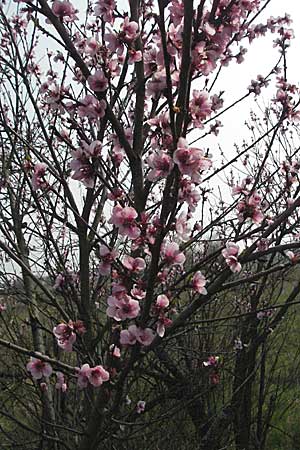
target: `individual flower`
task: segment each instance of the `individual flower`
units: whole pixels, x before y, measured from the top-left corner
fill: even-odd
[[[99,365],[93,368],[90,368],[87,375],[88,381],[95,387],[101,386],[104,382],[109,380],[110,376],[109,377],[109,372],[104,369],[103,366]]]
[[[113,13],[115,9],[116,5],[115,0],[97,0],[94,11],[95,16],[103,17],[101,18],[107,23],[113,23],[114,20]]]
[[[81,101],[80,99],[80,104],[78,108],[78,111],[79,117],[86,117],[90,119],[94,119],[97,120],[103,117],[104,117],[106,108],[106,101],[103,99],[99,100],[92,95],[86,95]]]
[[[197,271],[194,275],[192,281],[192,288],[197,292],[200,294],[205,295],[207,294],[207,291],[205,287],[207,281],[201,271]]]
[[[177,164],[180,171],[183,175],[189,175],[192,181],[199,184],[201,180],[200,173],[207,169],[211,167],[212,164],[210,159],[203,154],[205,153],[201,149],[188,146],[187,141],[183,138],[179,138],[177,148],[174,153],[173,160]]]
[[[137,239],[140,235],[140,231],[136,223],[136,219],[138,215],[135,209],[131,207],[121,207],[120,205],[116,205],[113,209],[112,215],[110,220],[110,224],[111,223],[119,228],[119,232],[121,235],[129,237],[131,239]]]
[[[215,367],[217,366],[219,361],[219,357],[217,356],[210,356],[207,361],[204,361],[203,364],[204,367]]]
[[[31,357],[29,362],[27,363],[26,368],[31,374],[32,377],[37,380],[42,378],[43,376],[47,378],[52,374],[52,367],[47,363],[39,359],[32,357]]]
[[[210,100],[208,92],[206,91],[193,90],[192,95],[192,99],[189,104],[190,112],[193,122],[194,127],[204,128],[203,121],[211,115],[212,111],[212,101]]]
[[[241,265],[238,261],[238,256],[240,252],[240,249],[238,245],[232,242],[228,242],[226,245],[226,248],[222,250],[222,254],[225,259],[226,263],[229,267],[232,272],[240,272],[241,270]]]
[[[74,7],[70,1],[66,0],[61,1],[57,0],[55,0],[52,6],[52,10],[53,14],[57,16],[60,20],[64,20],[68,22],[73,22],[73,21],[78,19],[77,15],[75,14],[79,11],[74,8]]]
[[[120,321],[128,319],[133,319],[137,317],[140,313],[140,309],[139,302],[133,299],[125,293],[119,300],[117,297],[113,296],[108,297],[108,307],[106,313],[109,317],[113,318],[117,321]]]
[[[89,76],[88,81],[90,89],[96,92],[102,92],[106,90],[108,86],[108,81],[102,69],[100,69],[96,71],[94,75]]]
[[[147,176],[150,181],[154,181],[160,178],[166,178],[174,167],[174,163],[171,157],[167,153],[166,151],[160,150],[159,151],[151,153],[147,160],[148,165],[151,169]]]
[[[164,309],[168,307],[169,305],[169,299],[166,295],[162,294],[157,297],[156,304],[155,303],[156,308],[160,309]]]
[[[84,334],[86,331],[82,321],[79,320],[75,322],[69,320],[68,324],[62,323],[53,328],[53,333],[56,337],[58,346],[67,352],[71,352],[73,348],[72,347],[76,340],[76,333],[80,335]]]
[[[178,265],[182,266],[184,263],[186,259],[184,253],[180,252],[178,243],[173,242],[164,242],[162,246],[161,252],[163,259],[166,264],[170,266],[174,265]]]

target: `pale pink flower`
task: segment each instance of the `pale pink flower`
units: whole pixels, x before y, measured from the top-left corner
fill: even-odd
[[[140,311],[139,301],[134,300],[126,294],[125,294],[119,299],[114,296],[110,296],[107,301],[108,305],[106,312],[108,316],[113,318],[117,321],[121,321],[123,320],[136,318]]]
[[[110,220],[110,224],[111,223],[119,228],[119,233],[124,236],[128,236],[131,239],[135,239],[139,237],[141,233],[136,223],[136,219],[138,215],[135,209],[131,207],[126,207],[122,208],[120,205],[116,205],[113,209],[112,216]]]
[[[160,178],[166,178],[174,167],[174,163],[172,159],[165,151],[161,150],[153,153],[147,158],[147,163],[152,170],[148,173],[147,177],[151,182]]]
[[[120,334],[120,341],[121,345],[133,345],[137,342],[145,346],[147,346],[151,344],[155,336],[153,330],[149,328],[144,329],[140,328],[135,325],[128,326],[128,330],[122,330]]]
[[[120,348],[113,344],[110,347],[111,353],[112,351],[112,356],[116,358],[120,358],[121,357],[121,353]]]
[[[165,263],[170,266],[175,265],[183,265],[186,259],[184,253],[180,252],[178,243],[172,242],[164,242],[162,246],[161,252]]]
[[[228,242],[226,245],[226,248],[222,250],[222,254],[225,259],[226,263],[229,267],[232,272],[240,272],[241,270],[241,265],[238,261],[238,256],[240,252],[240,249],[238,245],[232,242]]]
[[[173,160],[177,164],[179,169],[182,174],[191,176],[192,181],[199,184],[201,180],[200,173],[201,172],[211,167],[212,163],[211,163],[210,159],[204,156],[204,152],[198,148],[188,147],[187,141],[183,138],[179,138],[178,142],[177,149],[174,153]]]
[[[99,250],[99,254],[101,259],[101,263],[99,265],[99,271],[101,275],[106,276],[110,274],[111,268],[111,264],[114,262],[118,255],[118,252],[114,250],[109,250],[109,248],[105,245],[101,245]]]
[[[190,225],[188,221],[187,214],[183,212],[179,215],[179,216],[176,221],[175,228],[177,233],[177,237],[181,240],[184,241],[188,241],[191,235],[191,229]]]
[[[102,92],[106,90],[108,86],[108,81],[102,69],[100,69],[96,71],[94,75],[89,76],[88,81],[89,85],[91,89],[92,90],[96,92]]]
[[[198,127],[203,128],[203,121],[211,115],[212,111],[212,101],[210,100],[208,92],[206,91],[193,90],[192,99],[189,104],[191,116],[193,121],[194,126]]]
[[[113,17],[113,13],[116,6],[115,0],[97,0],[95,7],[94,12],[95,15],[103,18],[104,22],[109,23],[113,23],[114,18]]]
[[[76,333],[80,335],[84,334],[86,330],[82,321],[79,320],[75,322],[70,321],[66,324],[62,323],[53,328],[53,333],[56,337],[58,346],[67,352],[71,352],[73,348],[72,347],[76,340]]]
[[[141,272],[145,269],[146,265],[145,260],[139,257],[135,258],[129,256],[125,256],[122,262],[123,266],[131,272],[136,273]]]
[[[206,295],[207,293],[205,286],[207,282],[207,281],[201,271],[197,271],[194,275],[192,281],[192,286],[195,291],[203,295]]]
[[[296,264],[299,260],[300,259],[300,255],[288,250],[288,251],[285,252],[285,255],[288,257],[292,264]]]
[[[80,106],[78,107],[78,111],[79,117],[86,117],[90,119],[94,119],[96,120],[101,118],[104,117],[105,113],[106,106],[106,101],[103,99],[99,100],[97,99],[92,95],[87,95],[81,100],[80,101]]]
[[[137,403],[136,408],[136,412],[139,414],[143,413],[145,411],[146,403],[145,401],[139,400]]]
[[[159,337],[164,337],[166,327],[167,327],[171,326],[172,322],[173,321],[163,315],[159,317],[156,327],[156,330]]]
[[[108,381],[110,377],[109,372],[104,369],[103,366],[99,365],[91,369],[87,372],[87,377],[89,382],[95,387],[101,386],[104,382]]]
[[[39,359],[32,357],[31,357],[29,362],[27,363],[26,368],[31,374],[32,377],[37,380],[42,378],[43,376],[49,378],[52,373],[52,367],[47,363]]]
[[[128,328],[128,330],[122,330],[120,333],[120,344],[123,345],[135,345],[137,341],[136,335],[136,331],[137,329],[136,325],[130,325]]]
[[[70,1],[66,0],[61,1],[57,0],[55,0],[52,6],[52,10],[53,14],[60,18],[62,20],[64,20],[68,22],[71,22],[78,19],[77,15],[75,14],[79,11],[74,8],[74,7]]]
[[[91,369],[90,368],[89,364],[85,363],[80,369],[77,369],[77,376],[78,378],[77,383],[80,388],[85,388],[88,386],[89,382],[89,381],[88,377]]]
[[[157,297],[156,304],[155,304],[157,308],[162,309],[167,308],[169,305],[169,300],[167,296],[163,294]]]

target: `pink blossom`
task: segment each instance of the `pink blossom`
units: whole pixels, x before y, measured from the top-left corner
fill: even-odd
[[[170,266],[175,265],[183,265],[186,259],[184,253],[180,252],[178,243],[173,242],[164,242],[162,246],[161,252],[164,260],[166,264]]]
[[[66,324],[62,323],[53,328],[53,333],[56,337],[58,346],[67,352],[72,352],[72,347],[76,340],[76,333],[80,335],[84,334],[86,331],[82,321],[79,320],[75,322],[70,321]]]
[[[178,166],[179,169],[182,174],[189,175],[194,182],[199,183],[201,182],[200,172],[201,172],[211,167],[211,161],[206,157],[201,149],[191,147],[189,149],[187,142],[183,137],[178,140],[178,145],[173,157],[174,161]]]
[[[68,22],[71,22],[78,19],[76,15],[76,13],[79,11],[74,8],[74,7],[70,1],[66,0],[61,1],[57,0],[55,0],[52,6],[52,10],[53,14],[60,18],[60,20],[64,20]]]
[[[241,270],[241,265],[238,261],[238,257],[240,250],[239,246],[233,242],[229,242],[226,244],[226,248],[222,250],[222,254],[225,259],[226,263],[229,267],[232,272],[240,272]]]
[[[122,262],[123,266],[131,272],[136,273],[140,272],[144,270],[146,266],[145,260],[139,257],[135,258],[129,256],[125,256]]]
[[[157,297],[156,303],[156,307],[160,309],[163,309],[168,307],[169,305],[169,300],[167,296],[163,294]]]
[[[78,378],[77,383],[80,388],[85,388],[88,386],[89,382],[88,376],[90,371],[90,367],[89,364],[84,364],[81,368],[77,370],[77,376]]]
[[[55,385],[55,387],[57,390],[61,390],[62,392],[66,392],[67,388],[67,385],[64,378],[64,374],[61,372],[56,372],[57,381]]]
[[[103,18],[104,22],[111,23],[113,23],[114,18],[113,17],[113,13],[116,6],[115,1],[113,0],[97,0],[95,7],[94,12],[95,15]]]
[[[205,91],[193,90],[192,96],[192,100],[190,102],[190,111],[193,121],[194,126],[198,127],[203,128],[203,121],[211,115],[212,111],[212,102],[209,98],[209,94]]]
[[[121,353],[120,348],[113,344],[110,347],[111,353],[112,351],[112,356],[116,358],[120,358],[121,357]]]
[[[42,163],[36,163],[34,167],[34,172],[32,176],[32,187],[34,191],[38,190],[39,189],[43,189],[48,186],[48,184],[45,180],[46,171],[47,167],[46,164]]]
[[[37,380],[42,378],[43,376],[49,378],[52,373],[52,367],[47,363],[36,358],[32,357],[31,357],[29,362],[27,363],[26,368],[31,374],[32,377]]]
[[[0,313],[1,313],[7,309],[7,308],[6,304],[1,303],[0,306]]]
[[[87,372],[87,377],[90,383],[91,384],[95,387],[101,386],[104,382],[108,381],[110,377],[109,372],[104,369],[103,366],[99,365],[91,369]]]
[[[96,92],[102,92],[106,90],[108,86],[108,81],[102,69],[100,69],[96,71],[94,75],[89,76],[88,81],[89,85],[91,89],[92,90]]]
[[[179,216],[176,221],[175,228],[177,233],[177,237],[181,240],[184,241],[188,241],[191,235],[191,228],[188,222],[187,214],[183,212],[179,215]]]
[[[241,221],[245,220],[249,217],[254,223],[258,224],[262,222],[264,218],[261,208],[261,204],[262,200],[259,194],[253,191],[252,195],[248,196],[237,204],[238,216]]]
[[[145,411],[146,403],[145,401],[139,400],[137,403],[136,408],[136,412],[139,414],[143,413]]]
[[[140,311],[139,301],[134,300],[126,294],[125,294],[119,299],[114,296],[110,296],[107,301],[108,305],[106,312],[108,316],[113,318],[117,321],[121,321],[123,320],[136,318]]]
[[[104,117],[105,113],[106,106],[106,102],[104,99],[98,100],[92,95],[86,95],[80,102],[80,106],[78,107],[78,111],[79,117],[86,117],[90,119],[94,119],[97,120],[103,117]]]
[[[138,215],[134,208],[130,207],[126,207],[122,208],[120,205],[116,205],[113,209],[112,216],[110,220],[110,224],[111,223],[119,228],[119,233],[124,236],[128,236],[131,239],[137,239],[140,235],[140,231],[136,223],[136,219]]]
[[[111,265],[115,260],[118,255],[117,251],[113,250],[109,250],[109,248],[105,245],[101,245],[99,251],[101,262],[99,265],[99,271],[101,275],[106,276],[110,274],[111,269]]]
[[[195,291],[203,295],[206,295],[207,293],[205,286],[207,282],[207,281],[201,271],[197,271],[194,275],[192,281],[192,286]]]
[[[152,153],[147,159],[147,163],[152,170],[148,173],[147,177],[151,182],[160,178],[166,178],[174,167],[174,164],[171,157],[163,150],[158,150],[160,151]]]
[[[154,333],[152,329],[148,328],[144,329],[140,328],[135,325],[130,325],[132,326],[129,326],[128,330],[122,330],[120,334],[120,341],[121,345],[133,345],[137,342],[145,346],[147,346],[151,344],[154,338]]]
[[[157,323],[156,330],[159,337],[164,338],[166,326],[167,327],[171,326],[172,322],[172,320],[168,318],[163,315],[161,315],[158,320]]]
[[[288,257],[292,264],[296,264],[299,260],[300,259],[300,255],[299,254],[295,254],[295,253],[291,251],[287,251],[286,250],[285,255]]]

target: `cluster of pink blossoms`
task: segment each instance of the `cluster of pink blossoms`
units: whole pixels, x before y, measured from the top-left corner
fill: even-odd
[[[108,297],[107,304],[108,302],[108,307],[106,311],[107,315],[117,321],[122,321],[128,319],[133,319],[137,317],[140,312],[140,308],[139,301],[134,299],[127,294],[126,288],[122,285],[114,283],[112,289],[112,295]]]
[[[62,323],[53,328],[53,333],[57,340],[58,346],[67,352],[71,352],[73,349],[73,345],[76,341],[76,334],[80,335],[84,334],[86,330],[82,321],[78,320],[79,321],[74,322],[70,320],[67,324]]]
[[[90,384],[95,387],[99,387],[105,382],[109,381],[110,377],[109,372],[104,369],[102,365],[99,365],[95,367],[91,368],[89,364],[85,364],[79,369],[77,369],[77,376],[78,378],[77,383],[80,388],[86,388]]]
[[[120,344],[126,346],[135,345],[137,342],[144,346],[149,346],[152,342],[155,336],[155,335],[152,329],[148,328],[143,329],[143,328],[138,327],[135,325],[130,325],[127,330],[122,330],[120,333]]]

